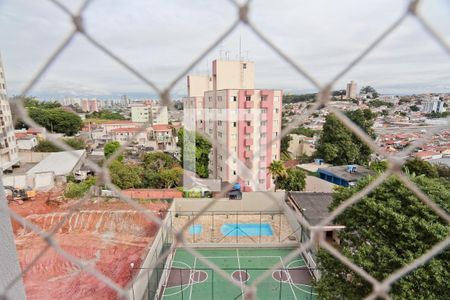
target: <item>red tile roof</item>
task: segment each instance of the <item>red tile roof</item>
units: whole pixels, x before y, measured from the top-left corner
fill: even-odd
[[[120,133],[125,133],[129,132],[131,133],[140,131],[139,130],[139,128],[135,127],[127,127],[123,128],[115,128],[110,131]]]
[[[19,133],[15,133],[16,140],[17,139],[24,138],[28,136],[29,135],[25,132],[17,132]]]
[[[171,126],[169,125],[162,124],[160,125],[153,125],[152,127],[154,132],[155,131],[169,131],[171,130]]]

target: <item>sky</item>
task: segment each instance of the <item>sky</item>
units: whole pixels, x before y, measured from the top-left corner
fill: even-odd
[[[236,18],[236,8],[228,0],[159,0],[131,0],[127,1],[93,0],[84,14],[84,27],[94,38],[136,69],[162,89],[181,73],[230,26]],[[320,83],[326,84],[406,10],[408,0],[295,0],[289,1],[253,0],[250,9],[250,19],[257,28]],[[405,22],[335,85],[333,89],[344,89],[347,82],[355,80],[359,87],[370,84],[383,94],[405,94],[435,92],[450,92],[450,55],[430,37],[413,17],[409,16]],[[0,0],[0,47],[10,96],[18,95],[72,28],[70,18],[49,0]],[[119,98],[123,93],[132,98],[156,98],[155,91],[93,46],[82,35],[78,34],[29,94],[43,98],[74,97]],[[315,88],[255,35],[246,25],[242,24],[191,70],[191,74],[207,74],[210,70],[211,61],[218,58],[238,59],[241,40],[241,56],[256,63],[256,88],[282,89],[287,93],[299,93],[314,92]],[[450,42],[450,0],[424,0],[420,7],[421,12],[446,41]],[[176,99],[186,94],[186,81],[183,76],[172,91],[172,97]],[[74,12],[82,2],[75,0],[60,0]]]

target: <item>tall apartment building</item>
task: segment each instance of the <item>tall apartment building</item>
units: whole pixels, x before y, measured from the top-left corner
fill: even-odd
[[[349,98],[356,99],[357,95],[357,86],[356,82],[352,80],[351,82],[347,84],[346,91],[346,98]]]
[[[17,143],[16,142],[14,130],[14,125],[11,113],[11,111],[7,96],[5,75],[1,57],[0,55],[0,166],[2,171],[12,168],[12,166],[19,163]]]
[[[95,99],[90,100],[88,99],[82,99],[81,102],[81,107],[84,112],[98,112],[99,110],[99,101]]]
[[[424,101],[422,104],[422,112],[429,113],[433,112],[440,113],[445,112],[444,101],[438,99],[434,99],[432,100]]]
[[[145,104],[131,104],[131,117],[133,122],[140,122],[138,123],[150,122],[151,125],[168,125],[168,111],[167,106],[151,105],[143,103]]]
[[[185,118],[191,118],[196,130],[204,134],[217,145],[211,150],[209,164],[209,178],[219,179],[223,182],[239,182],[244,187],[244,191],[273,189],[273,184],[271,176],[268,172],[268,167],[272,161],[280,159],[280,140],[269,146],[270,141],[280,135],[281,127],[282,90],[254,89],[254,63],[247,61],[229,61],[215,60],[212,64],[212,76],[188,76],[187,80],[188,88],[188,97],[184,98]]]

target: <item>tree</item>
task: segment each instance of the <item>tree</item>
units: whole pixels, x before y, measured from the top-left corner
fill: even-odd
[[[122,189],[136,188],[141,187],[142,183],[141,178],[143,174],[143,169],[136,165],[131,164],[127,164],[118,160],[115,160],[110,163],[109,169],[112,183]]]
[[[443,164],[439,164],[435,166],[435,167],[438,173],[439,177],[444,178],[448,180],[450,180],[450,166],[448,165]]]
[[[416,105],[413,105],[409,107],[411,111],[416,112],[417,112],[421,109]]]
[[[385,160],[381,161],[371,162],[369,168],[370,166],[370,169],[378,173],[382,173],[383,172],[387,169],[388,165],[388,162]]]
[[[384,183],[358,202],[349,207],[336,218],[335,223],[346,227],[339,232],[340,245],[339,251],[378,280],[384,279],[396,270],[410,263],[430,249],[433,245],[445,239],[450,233],[450,227],[420,200],[395,176],[391,176]],[[450,252],[448,248],[420,267],[400,279],[393,285],[389,295],[394,299],[447,299],[450,294],[450,287],[448,281],[450,277]],[[320,250],[318,254],[318,266],[322,276],[315,286],[321,299],[362,299],[372,291],[372,285],[348,268],[326,251]],[[446,211],[450,213],[450,190],[443,185],[438,179],[427,178],[423,176],[411,178],[426,194]],[[364,178],[355,187],[339,188],[334,192],[331,210],[366,186],[374,178]]]
[[[177,187],[182,185],[183,173],[183,169],[179,167],[174,167],[174,168],[163,170],[160,174],[161,181],[163,185],[163,188],[170,188]]]
[[[69,182],[66,187],[64,192],[64,196],[68,198],[80,198],[84,196],[84,195],[89,189],[92,186],[96,183],[96,177],[90,176],[83,181],[78,183],[74,182]]]
[[[334,165],[341,165],[354,163],[363,165],[367,165],[370,157],[371,152],[370,148],[359,139],[353,132],[346,128],[340,120],[334,114],[329,114],[324,125],[320,139],[318,143],[316,156],[325,160],[325,161]],[[374,132],[372,128],[375,116],[369,109],[359,110],[347,112],[347,116],[370,136],[374,138],[375,136]]]
[[[286,169],[284,166],[283,162],[279,160],[273,160],[268,169],[269,173],[271,174],[275,184],[275,190],[281,187],[279,187],[280,181],[288,176]]]
[[[363,94],[372,94],[372,98],[375,99],[379,97],[379,95],[377,91],[371,86],[365,86],[361,88],[360,93]]]
[[[430,178],[437,178],[439,175],[437,169],[430,163],[426,161],[416,158],[406,162],[403,167],[403,170],[408,172],[411,174],[420,175],[424,175]]]
[[[306,177],[305,172],[298,168],[290,168],[286,170],[287,177],[280,177],[278,181],[278,188],[283,189],[287,191],[301,191],[304,189],[305,185],[305,179]]]
[[[86,118],[88,119],[97,118],[95,119],[114,120],[125,120],[125,117],[119,113],[111,111],[112,110],[110,110],[105,109],[98,112],[94,112],[86,115]]]
[[[209,174],[208,166],[209,164],[209,154],[212,147],[209,141],[197,132],[186,131],[182,127],[178,132],[178,140],[177,145],[181,150],[181,159],[184,169],[191,171],[195,170],[197,175],[202,178],[207,178]],[[195,147],[186,147],[189,149],[184,149],[184,144],[185,134],[186,132],[186,137],[190,142],[191,145],[195,145]]]
[[[104,147],[104,154],[106,159],[107,159],[115,152],[120,148],[120,143],[117,141],[110,141],[112,142],[107,142]]]
[[[289,158],[290,156],[288,150],[289,146],[289,142],[292,140],[292,136],[291,138],[290,134],[288,134],[282,137],[280,144],[280,150],[281,154],[285,155],[289,160]]]
[[[161,152],[150,152],[143,155],[143,164],[145,169],[147,170],[151,170],[157,172],[159,172],[164,169],[169,169],[179,165],[179,162],[169,154]]]
[[[34,151],[39,152],[56,152],[65,151],[65,150],[57,146],[51,142],[47,140],[39,140],[38,144],[35,148],[34,146]],[[82,139],[78,138],[66,138],[68,139],[63,139],[63,143],[64,142],[75,150],[79,150],[87,148],[85,143]]]
[[[64,142],[71,147],[76,150],[86,149],[86,144],[83,139],[79,138],[66,138],[68,139],[64,139]]]
[[[77,115],[73,113],[65,111],[59,108],[54,108],[46,109],[35,107],[29,107],[28,110],[29,115],[35,122],[49,130],[53,132],[63,133],[68,136],[71,136],[79,132],[82,126],[82,122],[81,118]]]

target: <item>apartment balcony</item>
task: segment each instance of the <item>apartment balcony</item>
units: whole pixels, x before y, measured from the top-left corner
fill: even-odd
[[[246,138],[244,141],[244,145],[246,146],[250,146],[253,145],[253,139],[251,138]]]
[[[266,173],[261,171],[259,172],[258,173],[258,179],[266,179]]]
[[[245,101],[244,106],[246,109],[251,108],[253,108],[254,104],[254,101]]]
[[[269,108],[269,103],[270,105],[269,101],[265,100],[262,100],[260,103],[260,107],[263,108]]]
[[[260,127],[260,132],[262,133],[266,133],[267,131],[267,126],[264,125]]]
[[[253,152],[248,150],[247,150],[245,151],[244,152],[244,158],[252,158],[253,154]]]
[[[253,134],[254,130],[255,129],[251,126],[246,126],[244,130],[245,134]]]
[[[261,115],[261,119],[262,121],[266,121],[268,118],[267,113],[262,113]]]

